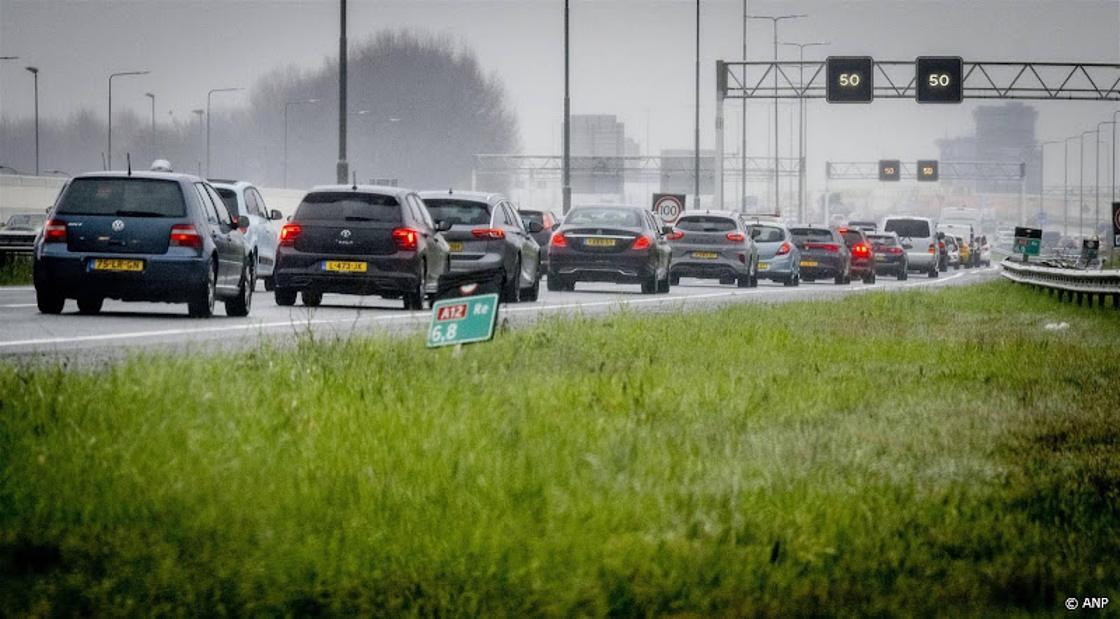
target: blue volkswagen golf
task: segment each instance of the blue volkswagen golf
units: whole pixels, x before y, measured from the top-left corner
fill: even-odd
[[[236,222],[213,187],[202,179],[189,175],[158,172],[104,172],[81,175],[70,180],[61,192],[36,242],[33,270],[38,309],[45,314],[60,314],[67,299],[76,299],[79,313],[98,314],[105,299],[187,304],[191,317],[211,317],[217,299],[224,301],[229,316],[248,316],[256,277],[248,248]]]

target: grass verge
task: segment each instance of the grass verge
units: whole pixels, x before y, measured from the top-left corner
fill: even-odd
[[[30,256],[0,256],[0,286],[15,285],[32,285],[32,261]]]
[[[975,614],[1062,611],[1066,596],[1120,596],[1120,461],[1117,457],[1120,322],[1115,311],[1079,309],[1003,282],[931,292],[865,294],[835,302],[735,306],[708,313],[546,322],[461,351],[425,351],[419,338],[301,342],[293,348],[184,358],[146,357],[96,372],[0,367],[0,614],[449,614],[453,615],[696,614]],[[1069,330],[1046,331],[1044,324],[1065,321]]]

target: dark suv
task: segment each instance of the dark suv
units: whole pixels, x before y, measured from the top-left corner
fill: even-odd
[[[851,264],[851,254],[843,238],[835,228],[822,226],[803,226],[789,229],[800,254],[799,270],[802,281],[810,282],[818,279],[833,278],[836,285],[850,284],[852,275]]]
[[[548,287],[550,291],[573,291],[577,281],[586,281],[640,284],[643,294],[667,293],[670,289],[670,267],[672,251],[665,237],[666,230],[649,211],[639,207],[621,206],[584,206],[571,209],[560,227],[552,235],[549,248]]]
[[[276,303],[282,306],[293,305],[299,292],[306,306],[319,306],[324,292],[402,298],[406,310],[421,310],[426,297],[437,293],[440,276],[449,271],[449,248],[441,233],[450,225],[437,226],[424,204],[415,192],[406,189],[355,185],[316,187],[305,196],[290,221],[281,228],[274,282]]]
[[[211,317],[216,299],[225,300],[227,315],[247,316],[256,279],[247,245],[235,221],[212,186],[201,179],[190,175],[155,172],[108,172],[80,175],[66,183],[35,245],[34,280],[39,311],[50,314],[61,313],[67,298],[76,299],[80,313],[99,313],[106,298],[128,301],[187,303],[191,317]]]

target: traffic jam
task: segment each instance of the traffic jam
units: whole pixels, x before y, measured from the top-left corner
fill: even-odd
[[[249,316],[258,286],[271,293],[277,306],[320,306],[325,294],[373,296],[399,301],[405,310],[420,311],[444,298],[494,292],[502,303],[537,302],[543,280],[548,291],[570,293],[586,282],[638,286],[643,295],[665,294],[687,277],[698,284],[755,288],[763,281],[793,288],[804,282],[875,284],[879,276],[906,280],[912,272],[934,278],[946,270],[991,264],[991,246],[969,226],[939,225],[933,219],[903,216],[837,225],[795,224],[776,215],[700,210],[677,211],[669,222],[651,208],[620,205],[576,205],[564,217],[548,211],[522,210],[503,194],[449,190],[425,191],[357,184],[321,186],[308,191],[290,217],[267,207],[258,187],[242,180],[204,178],[173,172],[169,163],[159,159],[146,171],[95,172],[77,176],[66,182],[34,241],[33,276],[37,308],[44,314],[60,314],[72,300],[81,314],[99,314],[106,299],[184,304],[190,317],[212,317],[220,300],[228,316]]]

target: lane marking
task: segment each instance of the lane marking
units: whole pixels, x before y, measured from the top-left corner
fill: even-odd
[[[38,305],[35,303],[27,303],[23,304],[8,304],[0,305],[0,308],[24,308],[35,307]]]

